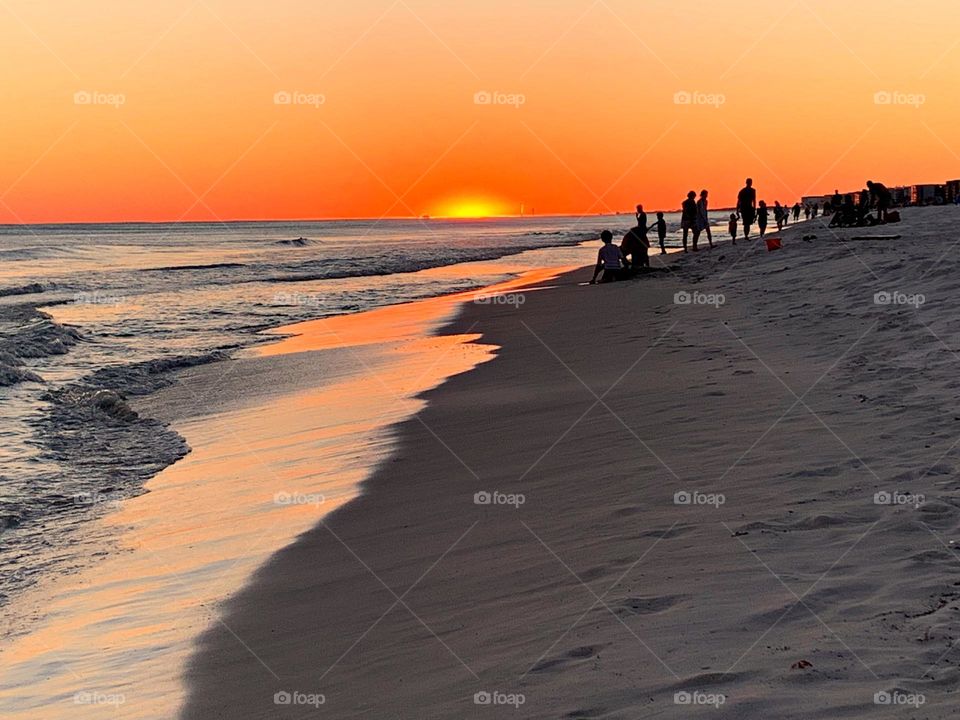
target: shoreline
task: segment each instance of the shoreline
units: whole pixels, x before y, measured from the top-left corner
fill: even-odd
[[[397,428],[400,449],[365,482],[362,494],[270,559],[224,607],[223,623],[205,631],[187,674],[191,690],[183,719],[300,717],[314,708],[282,705],[284,698],[323,698],[323,710],[339,717],[488,717],[499,701],[520,703],[523,717],[635,717],[639,710],[684,717],[683,697],[716,699],[722,717],[874,717],[877,693],[924,693],[929,717],[947,717],[956,670],[938,658],[950,645],[945,616],[960,569],[942,551],[959,515],[936,480],[952,449],[950,436],[934,428],[943,396],[883,414],[872,403],[898,382],[904,395],[919,392],[896,377],[868,372],[872,364],[898,365],[903,359],[874,326],[908,327],[906,311],[878,307],[855,274],[867,261],[849,248],[849,235],[804,222],[783,232],[786,250],[767,254],[757,240],[688,256],[670,276],[583,290],[586,270],[565,276],[547,292],[529,293],[521,308],[467,306],[445,333],[471,329],[501,349],[495,358],[425,394],[426,408]],[[911,267],[920,246],[933,262],[938,228],[911,212],[901,227],[922,242],[859,248],[888,275]],[[930,491],[922,508],[884,507],[874,497],[905,483]],[[676,304],[676,292],[726,291],[724,304]],[[910,420],[893,453],[889,436],[905,415]],[[927,380],[938,383],[947,358],[940,352]],[[822,237],[807,245],[798,236],[812,228]],[[476,504],[476,493],[493,493],[493,504]]]
[[[394,441],[391,426],[420,409],[419,392],[489,359],[490,350],[473,335],[436,337],[432,328],[443,326],[457,305],[479,295],[477,290],[276,328],[269,340],[221,363],[197,366],[178,373],[178,382],[137,400],[137,411],[171,425],[192,446],[192,452],[148,481],[145,494],[111,505],[112,512],[94,521],[96,537],[113,537],[118,550],[78,573],[53,579],[21,599],[18,613],[30,616],[30,628],[12,638],[1,657],[5,670],[0,696],[5,718],[97,717],[103,705],[69,703],[76,692],[95,698],[124,698],[117,706],[122,717],[155,720],[172,717],[182,691],[178,673],[192,651],[194,636],[217,617],[216,605],[244,585],[250,573],[326,513],[353,498],[371,465],[388,456]],[[362,377],[374,371],[397,392],[386,404]],[[300,345],[308,328],[320,328],[309,348]],[[521,275],[546,280],[555,272],[533,271]],[[506,289],[523,280],[516,279],[492,286]],[[122,669],[131,662],[138,668],[132,676]]]

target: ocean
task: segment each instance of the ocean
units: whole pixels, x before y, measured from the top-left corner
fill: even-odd
[[[467,221],[425,220],[13,226],[0,227],[0,431],[0,606],[50,573],[67,573],[85,566],[96,554],[106,553],[100,538],[86,537],[89,520],[115,509],[124,499],[141,494],[148,479],[190,452],[185,440],[167,425],[135,413],[129,402],[173,383],[177,370],[225,359],[245,348],[278,339],[264,331],[302,321],[352,313],[478,288],[516,276],[527,268],[592,263],[600,229],[628,230],[630,216]]]

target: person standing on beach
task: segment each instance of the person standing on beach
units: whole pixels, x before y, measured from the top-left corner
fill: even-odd
[[[665,243],[667,232],[667,224],[665,220],[663,212],[658,212],[656,224],[661,254],[662,255],[668,254],[665,248]]]
[[[752,178],[746,178],[745,187],[739,191],[736,210],[743,222],[744,238],[748,240],[751,226],[754,224],[756,211],[756,191],[753,187],[753,182]]]
[[[801,211],[801,206],[799,202],[793,206],[793,214],[794,222],[799,222]]]
[[[819,203],[814,203],[812,207],[812,215],[813,219],[815,219],[819,216],[820,207]]]
[[[863,188],[859,194],[857,210],[857,222],[858,226],[862,226],[866,224],[866,218],[869,213],[871,205],[871,197],[870,192],[867,188]]]
[[[831,209],[833,213],[839,212],[844,203],[844,199],[836,188],[831,202]]]
[[[599,252],[594,274],[590,284],[596,284],[598,277],[602,274],[601,283],[607,283],[623,279],[626,266],[626,261],[620,248],[613,244],[613,234],[605,229],[600,236],[603,244]]]
[[[688,236],[691,231],[693,232],[693,241],[692,248],[693,252],[698,252],[698,246],[699,232],[697,229],[697,210],[696,193],[691,190],[682,204],[681,211],[681,221],[682,237],[684,252],[687,252],[688,242]]]
[[[728,228],[732,239],[732,245],[735,245],[737,237],[738,231],[738,222],[737,215],[733,212],[730,216]]]
[[[769,211],[765,201],[760,200],[758,205],[757,220],[761,240],[765,236],[769,218]]]
[[[781,231],[783,229],[784,221],[784,208],[780,205],[779,201],[775,201],[774,212],[774,216],[775,222],[777,226],[778,231]]]
[[[713,248],[712,233],[709,220],[708,203],[708,191],[705,189],[700,192],[700,197],[697,203],[697,229],[698,233],[705,232],[711,249]]]

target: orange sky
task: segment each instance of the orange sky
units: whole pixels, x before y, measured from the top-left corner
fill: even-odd
[[[3,160],[0,164],[0,222],[366,217],[519,212],[521,203],[540,214],[625,210],[642,201],[649,207],[675,208],[688,189],[711,188],[714,207],[731,203],[746,174],[755,177],[762,199],[792,201],[801,194],[859,187],[869,177],[892,184],[960,178],[960,6],[944,2],[919,7],[905,2],[725,0],[718,2],[659,0],[254,0],[4,0],[0,5]],[[490,105],[474,100],[483,93],[500,93]]]

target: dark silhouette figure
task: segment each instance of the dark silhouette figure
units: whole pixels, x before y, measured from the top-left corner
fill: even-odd
[[[687,252],[688,244],[688,235],[693,231],[693,239],[692,250],[697,253],[698,249],[699,232],[697,229],[697,210],[696,193],[691,190],[682,204],[681,213],[681,221],[682,237],[684,252]]]
[[[598,258],[591,284],[596,284],[598,277],[602,274],[601,283],[613,282],[624,278],[627,263],[620,248],[613,244],[613,234],[605,229],[600,236],[603,244],[598,254]]]
[[[853,227],[859,225],[859,218],[857,208],[854,201],[854,197],[851,193],[844,197],[841,205],[835,211],[830,223],[830,227]]]
[[[866,218],[869,213],[871,202],[871,198],[870,191],[866,188],[864,188],[860,191],[857,205],[858,217],[858,225],[866,224]]]
[[[736,209],[743,223],[744,239],[749,239],[750,229],[755,222],[756,208],[756,191],[753,187],[753,182],[752,178],[747,178],[745,185],[738,194],[737,205]]]
[[[665,247],[665,243],[667,232],[667,224],[664,218],[664,212],[658,212],[656,225],[661,253],[662,255],[667,254]]]
[[[800,203],[796,203],[793,207],[793,216],[794,222],[798,222],[800,217],[801,211],[801,207]]]
[[[812,209],[812,216],[814,220],[818,217],[820,210],[820,206],[818,202],[813,204]]]
[[[709,247],[713,249],[712,232],[710,227],[708,205],[708,191],[705,189],[700,192],[700,197],[697,203],[697,230],[698,234],[705,231],[708,239]]]
[[[622,241],[620,248],[625,257],[629,256],[631,269],[635,272],[642,268],[650,268],[648,252],[650,246],[648,236],[647,216],[641,205],[637,205],[637,226],[626,233]]]
[[[769,218],[769,211],[765,201],[759,201],[757,216],[757,222],[761,240],[765,236]]]
[[[735,245],[737,237],[738,231],[738,221],[736,213],[731,213],[728,226],[732,241],[732,245]]]
[[[780,205],[779,201],[775,201],[774,212],[774,216],[775,222],[777,226],[778,231],[782,231],[784,224],[785,209]]]
[[[888,213],[892,204],[892,194],[884,184],[871,181],[867,181],[867,186],[870,192],[871,198],[876,207],[880,223],[886,223]]]

